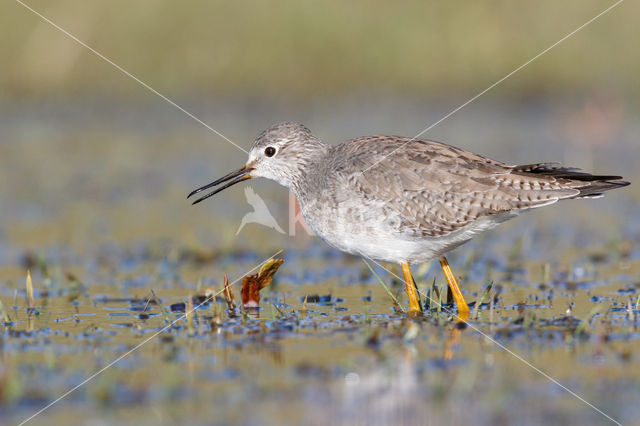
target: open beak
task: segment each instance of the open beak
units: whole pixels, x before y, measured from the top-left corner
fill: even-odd
[[[204,196],[191,203],[194,205],[218,193],[227,188],[245,180],[251,179],[250,172],[254,169],[251,167],[247,167],[246,165],[241,168],[224,176],[221,178],[209,184],[192,191],[187,198],[189,198],[196,194],[225,182],[227,183]]]

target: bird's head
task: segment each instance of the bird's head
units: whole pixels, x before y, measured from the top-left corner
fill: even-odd
[[[263,131],[254,141],[248,155],[248,160],[242,168],[230,173],[211,183],[195,190],[189,194],[188,198],[207,189],[226,183],[204,196],[193,202],[194,205],[235,184],[256,177],[263,177],[273,180],[290,189],[295,189],[296,185],[306,173],[309,167],[326,153],[329,146],[313,135],[308,128],[301,124],[289,122],[285,122],[274,125]]]

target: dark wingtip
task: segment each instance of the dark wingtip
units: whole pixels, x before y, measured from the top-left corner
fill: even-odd
[[[604,183],[609,184],[616,188],[619,188],[627,186],[631,184],[629,181],[619,180],[623,178],[621,177],[616,177],[612,179],[602,179],[601,182]]]
[[[558,163],[538,163],[536,164],[531,164],[516,166],[512,169],[516,173],[522,173],[553,177],[554,178],[597,183],[600,182],[610,184],[619,187],[628,186],[630,182],[622,180],[623,176],[609,175],[596,175],[582,171],[581,169],[573,167],[565,167]]]
[[[575,198],[594,198],[598,197],[603,196],[603,192],[624,187],[630,185],[630,182],[621,180],[616,180],[618,179],[607,180],[609,179],[603,179],[595,181],[589,181],[588,185],[581,188],[578,188],[580,191],[579,195]]]

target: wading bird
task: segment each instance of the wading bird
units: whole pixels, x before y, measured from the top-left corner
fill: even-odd
[[[515,166],[506,164],[442,143],[420,139],[392,136],[367,136],[349,140],[333,147],[313,135],[305,126],[295,123],[279,123],[262,132],[253,143],[246,165],[192,192],[189,197],[216,186],[226,183],[194,202],[198,203],[235,184],[254,177],[269,178],[288,188],[297,197],[305,220],[317,235],[330,245],[340,250],[372,259],[398,263],[402,266],[411,312],[422,309],[409,265],[439,259],[458,308],[458,317],[468,319],[469,309],[444,255],[477,235],[527,210],[552,204],[563,199],[594,198],[602,196],[603,192],[628,185],[620,176],[594,175],[554,163],[540,163]]]

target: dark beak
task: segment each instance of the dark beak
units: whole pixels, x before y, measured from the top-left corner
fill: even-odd
[[[251,179],[250,172],[254,169],[245,165],[245,166],[235,171],[230,173],[215,181],[209,184],[195,190],[190,193],[187,198],[189,198],[194,195],[210,188],[228,181],[228,183],[218,188],[204,196],[191,203],[194,205],[203,201],[227,188],[245,180]]]

